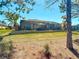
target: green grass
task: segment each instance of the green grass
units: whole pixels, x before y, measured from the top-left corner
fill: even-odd
[[[0,41],[0,50],[1,50],[0,54],[1,52],[9,54],[10,53],[10,49],[11,45],[10,47],[11,44],[9,42],[11,41],[4,41],[6,42]],[[0,30],[0,36],[3,36],[8,34],[11,30]],[[6,40],[8,40],[7,38]]]
[[[0,30],[0,36],[4,35],[11,31],[12,30],[8,30],[4,29],[6,30]]]
[[[12,40],[14,42],[25,42],[32,41],[36,41],[49,40],[56,40],[65,39],[66,37],[66,32],[52,32],[50,33],[35,33],[23,34],[13,35],[5,37],[3,41],[6,42]],[[79,35],[78,32],[73,32],[73,37],[74,39]]]
[[[0,42],[1,47],[2,45],[2,50],[4,50],[4,52],[8,52],[6,53],[10,52],[11,45],[10,47],[11,44],[8,42],[14,42],[25,43],[29,42],[27,43],[31,42],[35,42],[44,41],[44,42],[50,40],[57,40],[66,39],[66,32],[52,32],[50,33],[33,33],[25,34],[11,35],[6,37],[1,41],[3,42]],[[78,32],[73,32],[73,37],[74,39],[78,37],[76,36],[79,36]],[[7,31],[7,30],[3,31],[2,29],[2,33],[6,33]],[[8,30],[8,31],[9,31],[10,30]]]

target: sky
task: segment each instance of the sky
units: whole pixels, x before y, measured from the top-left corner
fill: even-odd
[[[59,2],[55,3],[54,5],[49,8],[44,8],[47,6],[44,4],[44,0],[36,0],[36,4],[33,9],[29,14],[25,15],[26,17],[26,19],[34,19],[43,20],[56,22],[60,23],[64,20],[60,17],[64,14],[62,13],[61,13],[59,8],[58,5],[59,7]],[[78,18],[74,18],[76,19],[72,19],[72,24],[74,25],[79,24]]]
[[[48,21],[61,23],[63,20],[61,17],[63,14],[64,13],[61,13],[59,8],[58,5],[59,7],[59,2],[55,3],[54,5],[49,8],[44,8],[47,6],[44,4],[44,0],[36,0],[36,2],[35,6],[34,6],[32,11],[28,14],[22,14],[22,16],[26,17],[26,20],[31,19],[35,19]],[[76,19],[72,19],[72,24],[74,25],[79,24],[78,18],[74,18]],[[4,17],[5,16],[0,16],[0,20],[2,20]],[[20,21],[21,20],[18,20],[18,24]]]
[[[61,14],[58,6],[58,3],[55,4],[49,8],[46,8],[46,5],[44,4],[44,0],[37,0],[36,4],[33,9],[29,14],[25,15],[26,17],[26,19],[36,19],[41,20],[52,21],[61,23],[62,21],[61,17],[62,13]]]

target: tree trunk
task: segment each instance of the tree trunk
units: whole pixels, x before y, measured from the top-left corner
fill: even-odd
[[[14,27],[15,31],[18,31],[18,27],[19,27],[17,23],[14,23]]]
[[[67,48],[72,49],[73,49],[72,38],[72,32],[71,19],[71,0],[67,0],[67,10],[66,15],[67,13],[67,20],[66,18],[67,24]]]

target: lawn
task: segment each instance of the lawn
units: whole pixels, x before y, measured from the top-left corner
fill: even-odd
[[[5,37],[3,41],[6,41],[4,42],[11,40],[15,42],[22,42],[33,41],[37,41],[50,40],[55,40],[66,39],[66,32],[52,32],[50,33],[34,33],[24,34],[12,35]],[[78,32],[73,32],[73,39],[76,39],[78,36],[79,35]]]
[[[8,34],[11,30],[7,30],[9,29],[5,30],[7,29],[4,30],[0,30],[0,36]]]
[[[55,57],[51,59],[57,59],[55,58],[60,59],[69,59],[69,57],[74,57],[71,59],[77,59],[75,55],[74,56],[72,52],[71,54],[71,50],[70,52],[65,46],[66,46],[65,42],[66,44],[66,32],[52,32],[50,33],[34,33],[24,34],[12,35],[5,37],[4,38],[2,42],[3,43],[4,42],[3,46],[4,45],[4,46],[2,49],[3,50],[4,47],[4,49],[4,51],[7,52],[7,51],[10,52],[9,48],[12,47],[13,50],[17,52],[12,53],[12,56],[15,56],[11,58],[15,58],[14,57],[17,59],[18,59],[17,56],[21,57],[21,59],[24,58],[28,58],[33,59],[31,58],[37,59],[35,58],[42,55],[37,52],[42,51],[46,50],[44,48],[44,47],[47,43],[49,45],[51,54],[54,55],[55,53]],[[78,32],[73,32],[73,40],[77,38],[78,38],[79,35]],[[7,42],[9,42],[10,40],[11,43],[6,43]],[[77,50],[79,50],[78,48]],[[60,55],[61,53],[61,57]],[[12,43],[12,46],[11,44]],[[33,55],[30,55],[31,54]]]

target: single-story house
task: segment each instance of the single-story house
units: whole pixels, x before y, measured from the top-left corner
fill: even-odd
[[[72,30],[79,30],[79,24],[75,25],[73,25],[72,28]]]
[[[23,30],[60,30],[61,28],[61,24],[54,22],[49,21],[45,21],[39,20],[32,19],[28,20],[21,20],[20,23],[20,29]]]

